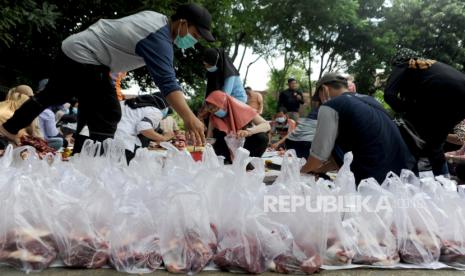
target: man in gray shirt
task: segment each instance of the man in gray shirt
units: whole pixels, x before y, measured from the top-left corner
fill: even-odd
[[[87,124],[89,130],[89,139],[100,141],[113,137],[118,123],[121,117],[121,110],[114,87],[111,85],[110,72],[127,72],[146,65],[156,85],[172,107],[183,119],[189,135],[198,144],[205,143],[204,126],[189,108],[177,79],[173,65],[173,44],[183,50],[193,47],[199,39],[215,41],[210,31],[211,17],[206,9],[192,3],[180,6],[170,20],[167,16],[153,11],[143,11],[133,15],[118,19],[101,19],[84,31],[70,36],[63,41],[61,47],[62,52],[59,56],[52,75],[45,89],[23,104],[7,122],[0,126],[0,135],[18,143],[17,132],[27,125],[47,107],[64,103],[75,97],[79,99],[78,132]],[[74,151],[79,153],[84,137],[77,137]]]
[[[325,164],[329,161],[336,144],[344,153],[352,152],[354,157],[351,168],[357,182],[373,176],[378,182],[382,182],[389,171],[399,174],[402,169],[415,170],[416,163],[400,134],[399,130],[382,106],[373,97],[348,92],[348,86],[346,78],[337,73],[328,73],[317,82],[317,92],[323,104],[319,109],[317,126],[310,153],[307,163],[302,168],[303,173],[309,172],[322,173],[326,172]]]

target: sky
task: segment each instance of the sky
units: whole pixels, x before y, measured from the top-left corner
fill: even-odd
[[[248,76],[246,86],[250,86],[254,90],[263,91],[267,89],[267,83],[269,79],[270,68],[264,58],[261,58],[255,63],[250,67]],[[250,48],[246,53],[244,59],[241,70],[240,69],[241,79],[244,78],[248,64],[256,59],[258,55],[252,53]],[[312,62],[312,80],[316,80],[318,77],[320,68],[319,62]],[[271,58],[272,64],[278,68],[284,68],[284,56],[280,56],[272,59]],[[241,45],[239,48],[239,53],[234,63],[237,69],[238,68],[243,51],[243,47]]]

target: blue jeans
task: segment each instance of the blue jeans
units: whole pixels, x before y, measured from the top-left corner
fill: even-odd
[[[63,138],[59,137],[49,137],[51,138],[47,138],[46,141],[49,146],[57,150],[59,150],[63,145]]]

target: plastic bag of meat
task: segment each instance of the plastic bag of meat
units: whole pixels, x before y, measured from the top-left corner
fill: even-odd
[[[439,236],[439,228],[436,218],[431,210],[432,200],[429,196],[418,187],[407,182],[403,182],[398,176],[393,173],[389,173],[385,181],[383,182],[382,187],[391,192],[396,200],[394,206],[394,226],[392,230],[397,239],[398,248],[400,257],[403,262],[420,265],[427,265],[438,261],[440,256],[441,244]]]
[[[3,178],[8,178],[8,185],[2,185],[0,193],[3,199],[1,203],[2,215],[2,222],[0,228],[0,263],[12,266],[26,272],[37,272],[45,269],[57,258],[57,247],[52,235],[51,230],[47,223],[50,218],[50,207],[44,198],[45,196],[40,182],[36,182],[27,176],[11,175],[4,175]]]
[[[284,257],[293,239],[286,227],[269,219],[264,213],[263,206],[260,202],[263,198],[265,187],[263,183],[263,162],[255,158],[249,158],[249,152],[244,149],[238,149],[230,173],[224,173],[222,179],[223,183],[227,183],[225,189],[219,191],[220,200],[217,209],[218,213],[222,214],[215,227],[217,236],[218,244],[217,252],[212,260],[221,269],[229,271],[237,271],[258,274],[267,270],[274,258],[280,256]],[[246,168],[251,162],[255,169],[247,173]]]
[[[240,138],[235,135],[235,134],[229,134],[224,137],[225,142],[233,156],[237,153],[236,152],[238,149],[243,147],[245,143],[245,138]]]
[[[324,265],[337,266],[346,265],[350,265],[355,254],[356,243],[349,235],[344,227],[343,222],[344,212],[338,207],[351,208],[350,204],[352,203],[351,198],[355,193],[355,180],[350,170],[350,165],[352,161],[352,154],[349,153],[344,156],[344,164],[339,171],[336,177],[337,181],[333,182],[320,178],[314,186],[314,190],[313,194],[316,195],[316,203],[320,203],[319,208],[323,215],[323,219],[322,226],[325,232],[324,240],[326,241],[325,247],[325,251],[322,257]],[[339,203],[343,198],[343,204]],[[331,202],[336,204],[331,204]]]
[[[158,229],[154,218],[147,205],[149,199],[144,196],[149,195],[149,190],[144,187],[131,188],[133,189],[125,194],[114,213],[110,233],[111,254],[110,259],[111,265],[119,271],[129,273],[133,273],[137,274],[154,272],[161,264],[162,260],[160,245],[160,240],[158,234]]]
[[[56,154],[56,150],[48,145],[46,141],[44,139],[36,137],[26,135],[21,137],[21,145],[26,146],[30,146],[36,149],[37,153],[40,157],[41,158],[45,157],[48,154]]]
[[[298,206],[291,212],[283,212],[279,210],[272,210],[272,206],[268,206],[267,214],[272,220],[288,226],[294,240],[288,244],[286,252],[277,256],[273,261],[274,271],[281,273],[287,273],[302,272],[310,274],[320,271],[321,264],[321,253],[325,251],[323,239],[323,227],[314,227],[322,223],[323,217],[321,212],[309,212],[303,204]],[[283,162],[281,168],[281,173],[273,185],[268,186],[266,194],[268,199],[279,198],[280,196],[297,197],[311,196],[313,192],[300,174],[300,168],[304,164],[304,160],[297,158],[294,151],[292,150],[284,154]]]
[[[361,197],[361,201],[368,200],[361,210],[349,218],[344,221],[350,236],[356,240],[355,255],[352,262],[355,264],[392,266],[400,261],[397,246],[396,237],[392,234],[391,229],[393,225],[393,195],[379,185],[375,179],[370,178],[362,181],[358,187],[358,193]]]
[[[53,225],[53,234],[58,246],[60,256],[65,266],[80,268],[99,268],[107,264],[109,253],[109,244],[94,226],[90,218],[88,213],[82,206],[79,199],[68,196],[56,190],[49,192],[49,196],[55,199],[53,209],[54,224]]]
[[[160,220],[160,246],[164,264],[168,271],[174,273],[198,273],[206,266],[213,256],[213,249],[216,243],[214,235],[211,229],[208,215],[208,211],[205,198],[200,194],[181,185],[172,179],[171,182],[167,180],[168,189],[164,192],[163,209]]]
[[[449,265],[462,268],[465,267],[465,207],[463,200],[454,188],[455,183],[442,177],[437,177],[436,180],[431,178],[431,179],[422,180],[421,187],[432,199],[431,203],[436,205],[438,207],[432,209],[439,226],[439,235],[441,239],[441,250],[440,261]]]

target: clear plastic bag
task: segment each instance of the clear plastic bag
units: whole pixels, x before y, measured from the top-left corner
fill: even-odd
[[[57,258],[57,247],[50,228],[50,216],[51,210],[50,206],[45,199],[46,197],[40,184],[34,181],[29,176],[23,176],[13,175],[9,180],[9,185],[3,185],[0,193],[4,199],[2,202],[2,220],[0,236],[0,263],[12,266],[28,273],[41,271],[47,268]]]
[[[109,246],[108,242],[104,237],[94,226],[86,210],[81,206],[80,201],[69,197],[56,191],[52,196],[60,201],[55,200],[54,211],[53,215],[54,219],[53,235],[57,243],[60,256],[65,266],[80,268],[100,268],[107,264],[109,256]]]
[[[205,198],[200,194],[188,189],[183,190],[179,187],[171,186],[165,193],[163,208],[164,212],[161,215],[160,240],[160,244],[164,265],[169,272],[176,273],[185,273],[190,274],[200,272],[208,263],[211,260],[216,243],[214,235],[211,229],[208,215],[208,211]]]
[[[441,239],[441,250],[440,261],[449,265],[462,268],[465,267],[465,206],[463,201],[456,189],[456,183],[441,176],[434,179],[427,179],[421,182],[422,190],[426,192],[431,198],[431,204],[434,204],[432,211],[438,223],[439,229],[439,235]]]
[[[309,212],[304,205],[295,207],[295,211],[289,212],[283,212],[278,210],[278,212],[268,211],[266,215],[273,220],[289,227],[292,238],[287,244],[286,251],[275,257],[273,261],[273,266],[275,271],[281,273],[285,273],[304,272],[310,274],[319,271],[322,264],[321,259],[321,255],[324,251],[323,227],[321,227],[323,217],[321,212]],[[313,191],[307,184],[300,174],[300,169],[304,163],[302,159],[297,158],[295,153],[292,149],[284,155],[281,169],[281,173],[273,185],[268,186],[266,196],[273,197],[277,199],[282,196],[289,197],[299,197],[312,196]]]
[[[160,245],[160,239],[158,233],[158,228],[154,217],[149,209],[149,199],[145,198],[151,192],[144,187],[137,187],[128,192],[115,211],[111,226],[110,235],[111,253],[110,258],[111,266],[122,272],[138,274],[154,272],[161,264],[162,260]]]
[[[235,156],[237,150],[245,145],[245,138],[241,137],[238,137],[234,134],[230,133],[224,137],[225,142],[233,156]]]
[[[352,235],[356,240],[355,255],[353,259],[353,264],[376,265],[390,266],[400,262],[398,251],[396,238],[391,231],[393,224],[393,195],[389,192],[382,188],[374,178],[370,178],[361,181],[358,187],[358,191],[362,201],[368,199],[367,204],[361,210],[361,212],[357,213],[353,220],[347,220],[345,221],[352,231]]]
[[[216,265],[222,269],[230,271],[239,271],[251,273],[264,273],[275,257],[285,253],[288,247],[290,233],[284,226],[271,220],[264,214],[263,207],[260,202],[263,198],[265,187],[263,183],[264,167],[262,161],[255,158],[249,158],[249,152],[244,149],[238,149],[233,165],[229,167],[231,171],[224,173],[222,180],[225,188],[219,191],[221,200],[216,210],[221,216],[215,228],[217,233],[218,247],[213,260]],[[250,162],[255,169],[247,173],[246,168]]]
[[[435,217],[430,208],[432,200],[429,196],[418,187],[407,182],[403,182],[398,176],[393,173],[389,173],[385,181],[383,182],[382,187],[391,192],[396,200],[394,206],[394,226],[392,230],[397,239],[399,254],[402,261],[406,263],[422,265],[428,265],[438,261],[440,256],[441,243],[439,235],[439,228]]]

